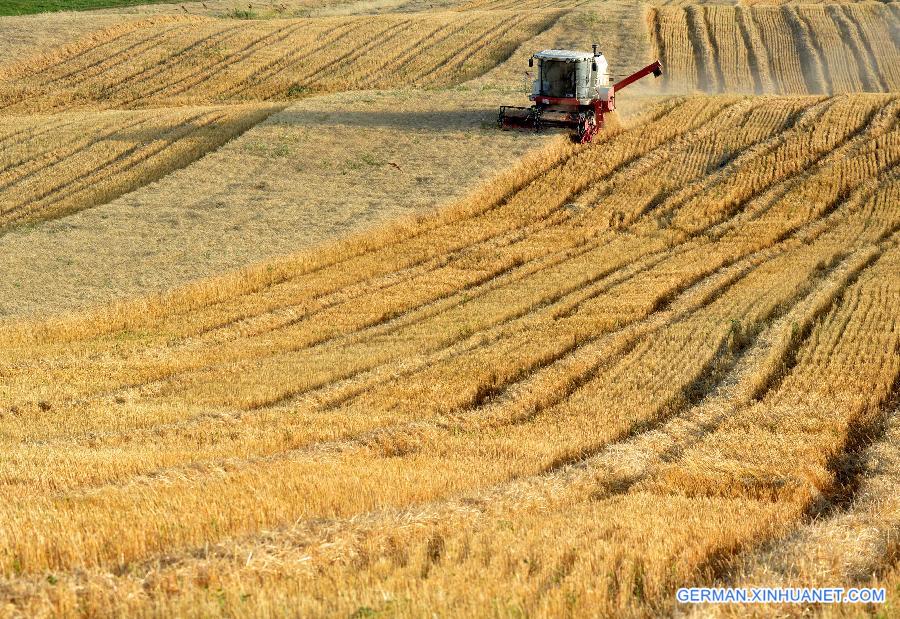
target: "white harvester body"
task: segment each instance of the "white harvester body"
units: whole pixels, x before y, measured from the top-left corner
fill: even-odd
[[[560,127],[574,129],[573,137],[583,143],[590,142],[604,124],[604,115],[615,110],[615,93],[647,75],[661,76],[662,66],[658,60],[613,84],[610,83],[609,65],[605,57],[594,44],[592,52],[552,49],[536,52],[529,60],[529,67],[538,67],[529,98],[534,104],[529,108],[510,106],[501,106],[497,121],[501,128],[530,128],[537,130],[547,127]]]
[[[588,105],[592,101],[605,95],[608,101],[610,80],[607,60],[602,53],[597,53],[551,49],[536,53],[533,57],[537,64],[537,74],[532,86],[532,92],[529,99],[533,101],[542,96],[547,97],[575,99],[582,105]]]

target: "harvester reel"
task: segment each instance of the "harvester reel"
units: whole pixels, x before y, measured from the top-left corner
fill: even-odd
[[[498,126],[503,130],[515,128],[540,130],[540,110],[534,107],[528,108],[509,106],[501,106],[498,118]]]

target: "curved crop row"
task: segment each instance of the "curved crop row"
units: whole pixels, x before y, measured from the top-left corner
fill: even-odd
[[[184,108],[171,110],[93,112],[34,117],[28,137],[4,149],[0,162],[0,231],[10,226],[54,218],[103,203],[187,165],[248,129],[275,111],[275,107],[258,105],[221,108]],[[18,126],[23,117],[13,117],[0,123]]]
[[[900,87],[896,64],[898,49],[893,33],[899,28],[897,13],[882,3],[862,3],[851,5],[802,5],[764,6],[760,4],[746,6],[694,5],[686,7],[661,6],[651,10],[650,22],[651,36],[666,69],[665,84],[673,91],[744,92],[791,94],[797,93],[890,92]]]
[[[514,13],[460,12],[401,16],[355,17],[239,22],[205,19],[153,22],[114,36],[93,36],[102,43],[92,48],[85,42],[57,53],[52,63],[43,57],[24,61],[10,70],[13,77],[0,82],[0,109],[6,113],[44,112],[75,107],[134,108],[266,100],[288,100],[314,92],[424,85],[450,85],[480,75],[504,59],[522,42],[546,27],[558,14],[541,10],[520,16]],[[68,58],[56,59],[70,50]]]

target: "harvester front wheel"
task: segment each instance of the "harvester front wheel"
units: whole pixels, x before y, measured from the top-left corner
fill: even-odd
[[[590,143],[597,131],[597,127],[593,113],[584,113],[579,115],[579,119],[577,127],[576,138],[579,143],[583,144]]]

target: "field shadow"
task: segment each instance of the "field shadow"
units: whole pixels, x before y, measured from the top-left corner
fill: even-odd
[[[498,101],[498,106],[464,110],[420,111],[346,111],[326,112],[288,109],[270,118],[268,123],[294,126],[313,127],[350,127],[418,130],[440,132],[450,129],[484,129],[495,126],[500,104]]]

